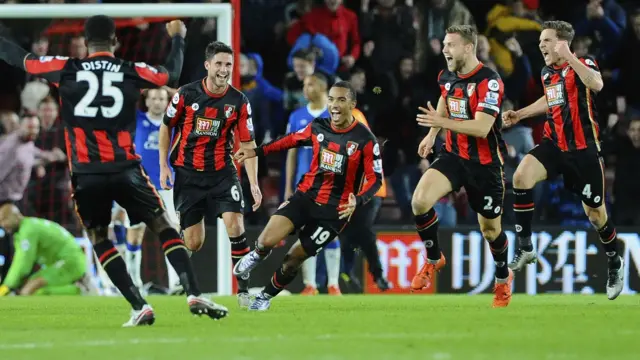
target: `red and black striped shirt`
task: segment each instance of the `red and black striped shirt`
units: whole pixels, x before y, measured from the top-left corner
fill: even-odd
[[[184,44],[184,40],[178,36],[173,39],[171,52],[168,61],[164,67],[155,68],[142,62],[131,62],[116,58],[111,53],[105,52],[94,53],[84,59],[51,56],[37,57],[14,44],[7,41],[0,41],[4,59],[13,65],[23,67],[26,72],[44,78],[59,88],[60,106],[60,116],[65,128],[65,140],[70,169],[74,173],[110,173],[117,172],[140,163],[140,158],[136,153],[133,141],[135,137],[137,104],[141,89],[160,87],[178,79],[182,67]]]
[[[308,195],[316,202],[323,205],[337,206],[348,202],[348,198],[351,193],[355,194],[359,205],[366,203],[375,195],[382,183],[382,164],[380,148],[375,137],[367,127],[356,120],[347,129],[338,129],[333,126],[329,118],[317,118],[300,131],[286,135],[270,143],[262,145],[256,149],[256,154],[260,156],[301,146],[311,146],[313,151],[312,161],[308,172],[303,176],[298,185],[297,190]]]
[[[229,85],[223,94],[212,94],[207,88],[204,79],[182,86],[171,100],[164,118],[164,124],[171,128],[175,128],[172,141],[170,158],[173,166],[197,171],[214,172],[235,170],[232,154],[234,143],[234,130],[238,130],[240,142],[249,142],[254,140],[254,129],[251,116],[251,107],[247,98],[242,92]]]
[[[506,147],[501,134],[501,108],[504,92],[504,85],[499,75],[493,70],[480,63],[474,70],[467,74],[462,75],[446,70],[441,71],[438,77],[442,97],[446,102],[449,119],[461,121],[471,121],[475,119],[476,113],[481,112],[490,115],[496,119],[494,124],[485,139],[447,130],[446,137],[445,150],[467,160],[478,162],[484,165],[496,164],[501,166],[504,162],[503,154],[506,154]]]
[[[566,63],[561,66],[547,66],[542,69],[541,76],[548,106],[547,117],[544,129],[544,137],[550,139],[561,151],[574,151],[594,147],[600,151],[599,127],[596,121],[597,113],[595,102],[596,92],[588,88],[581,80],[575,71]],[[594,58],[588,57],[580,57],[579,60],[588,67],[599,72],[598,66]]]

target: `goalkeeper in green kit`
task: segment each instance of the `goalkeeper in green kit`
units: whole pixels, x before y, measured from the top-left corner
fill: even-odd
[[[58,224],[44,219],[23,216],[15,205],[10,203],[0,206],[0,226],[13,235],[15,251],[12,262],[6,277],[0,286],[0,296],[4,296],[14,293],[21,295],[76,295],[87,292],[92,293],[93,286],[85,275],[87,271],[85,254],[75,240],[74,236]],[[30,275],[35,264],[40,265],[40,270]]]

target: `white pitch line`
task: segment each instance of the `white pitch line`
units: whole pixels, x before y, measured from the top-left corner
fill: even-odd
[[[198,338],[137,338],[125,340],[92,340],[72,342],[41,342],[19,343],[0,343],[0,350],[30,350],[77,347],[81,348],[88,347],[118,347],[127,345],[150,344],[161,344],[210,343],[213,339],[217,342],[270,342],[280,340],[290,340],[294,338],[305,340],[327,341],[344,339],[353,340],[381,340],[424,339],[443,338],[441,339],[467,338],[471,336],[470,334],[439,333],[359,333],[355,334],[328,334],[313,336],[293,335],[258,336],[234,337]]]

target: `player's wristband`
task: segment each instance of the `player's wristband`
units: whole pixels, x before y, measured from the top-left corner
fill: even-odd
[[[4,285],[0,285],[0,296],[8,296],[11,291],[11,290],[8,286]]]

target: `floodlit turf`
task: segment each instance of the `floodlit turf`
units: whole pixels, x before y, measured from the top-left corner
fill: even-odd
[[[638,359],[638,349],[640,309],[638,297],[624,296],[609,302],[604,295],[544,296],[515,296],[507,309],[492,309],[490,296],[374,296],[312,297],[290,296],[277,298],[268,313],[251,313],[238,309],[234,298],[228,297],[217,299],[231,309],[231,316],[218,322],[205,318],[197,318],[189,315],[184,297],[151,297],[150,301],[156,310],[157,320],[155,326],[127,329],[119,328],[128,318],[128,308],[122,298],[42,297],[23,298],[13,297],[0,299],[0,359],[108,359],[112,360],[163,359],[186,360],[209,359],[450,359],[581,359]]]

